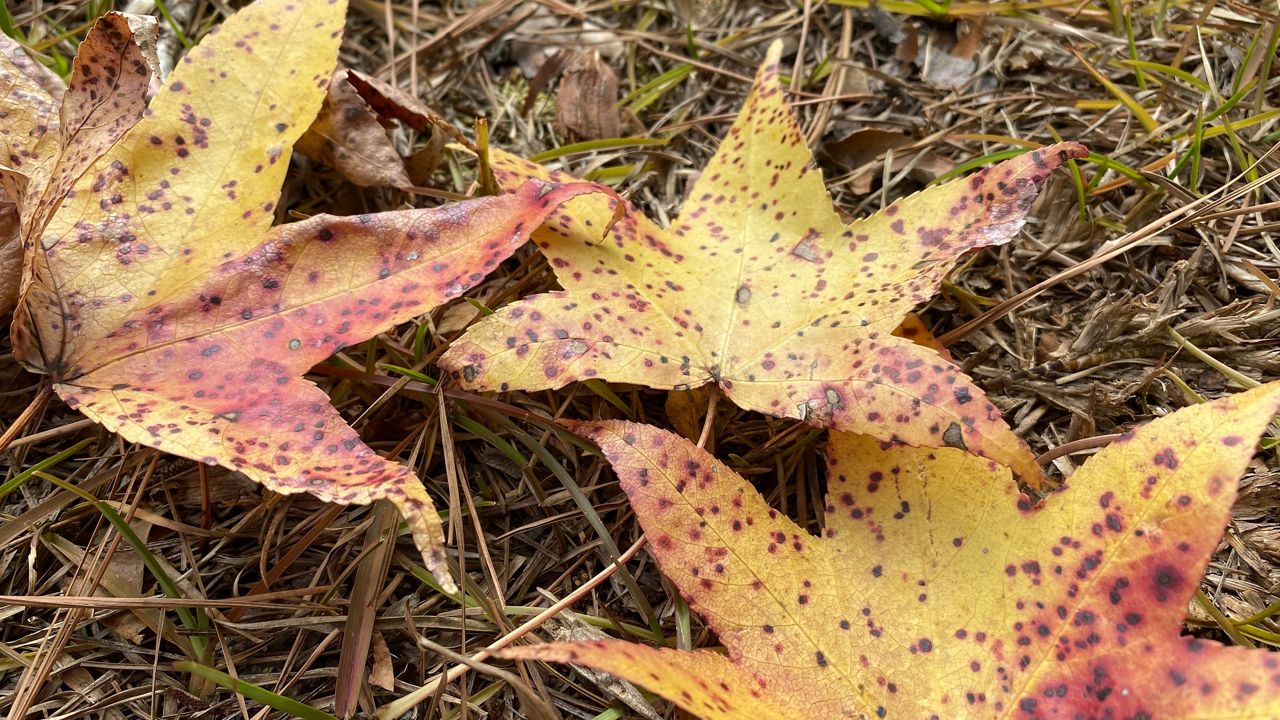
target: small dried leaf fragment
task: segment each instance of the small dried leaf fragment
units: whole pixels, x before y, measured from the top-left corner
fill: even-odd
[[[355,184],[367,187],[385,187],[408,188],[425,181],[435,169],[442,155],[446,134],[469,146],[468,141],[440,116],[415,98],[386,83],[351,69],[341,69],[335,73],[319,115],[297,144],[299,151],[336,169]],[[398,122],[426,136],[426,143],[407,157],[401,157],[387,131]]]
[[[705,651],[685,653],[615,641],[543,645],[508,650],[505,656],[582,664],[613,672],[657,692],[699,717],[715,719],[885,717],[1116,718],[1275,717],[1280,714],[1280,657],[1178,634],[1185,609],[1222,534],[1238,484],[1261,434],[1280,406],[1280,382],[1177,412],[1130,433],[1086,462],[1061,489],[1035,508],[1019,491],[1007,469],[960,451],[887,445],[863,435],[832,433],[824,537],[815,538],[772,509],[746,481],[684,439],[653,427],[623,422],[576,423],[576,429],[600,444],[630,498],[661,568],[729,649],[728,658]]]
[[[321,109],[314,122],[298,141],[296,147],[299,151],[336,169],[355,184],[366,187],[383,187],[406,188],[412,185],[402,160],[386,130],[348,80],[349,70],[341,69],[333,77]]]
[[[472,147],[471,141],[436,112],[414,97],[399,89],[375,78],[352,70],[348,75],[348,80],[377,116],[385,123],[395,120],[420,133],[431,133],[433,138],[437,138],[442,148],[445,135],[467,147]]]
[[[979,388],[961,371],[931,351],[890,334],[912,307],[930,298],[958,257],[970,249],[1007,242],[1021,227],[1040,184],[1061,163],[1085,152],[1072,142],[1036,151],[896,202],[874,216],[846,225],[837,217],[777,80],[780,46],[774,44],[740,115],[700,176],[673,227],[664,230],[630,206],[605,238],[600,238],[613,209],[593,198],[575,202],[551,225],[534,236],[565,290],[521,299],[473,326],[442,358],[441,365],[469,388],[492,390],[557,388],[573,381],[595,378],[667,389],[684,389],[714,382],[740,407],[927,447],[958,446],[1010,466],[1032,483],[1043,477],[1029,450],[1012,432]],[[507,189],[532,177],[565,182],[571,178],[501,152],[492,153],[496,178]]]
[[[356,504],[389,499],[406,519],[428,567],[447,589],[453,587],[445,562],[439,518],[421,481],[406,467],[373,452],[304,373],[333,352],[376,335],[470,289],[510,254],[565,200],[598,187],[531,182],[514,193],[436,208],[344,217],[320,215],[272,228],[290,149],[319,109],[337,56],[346,3],[321,0],[259,0],[230,18],[185,57],[135,125],[124,119],[141,112],[142,72],[117,74],[133,88],[127,96],[94,95],[94,83],[73,81],[67,95],[97,102],[83,133],[70,133],[52,173],[37,172],[31,195],[54,199],[53,189],[65,182],[69,190],[24,221],[23,234],[33,251],[13,326],[14,354],[27,368],[52,376],[55,390],[67,403],[130,441],[235,470],[281,493],[308,492],[327,501]],[[80,164],[101,144],[100,156]]]
[[[909,149],[918,141],[905,133],[874,128],[864,128],[855,131],[838,140],[823,145],[823,153],[832,160],[856,172],[848,185],[852,191],[859,194],[865,194],[871,191],[873,182],[884,173],[884,160],[887,154],[893,153],[888,171],[895,175],[910,165],[909,175],[913,180],[923,183],[932,182],[954,168],[954,164],[945,158],[935,154],[927,148]]]
[[[387,644],[381,632],[374,631],[372,639],[372,664],[369,679],[369,685],[393,692],[395,684],[394,660]]]
[[[559,132],[574,140],[592,140],[618,137],[620,133],[620,119],[618,107],[618,81],[615,73],[596,51],[564,50],[568,54],[561,76],[556,101],[556,122]]]

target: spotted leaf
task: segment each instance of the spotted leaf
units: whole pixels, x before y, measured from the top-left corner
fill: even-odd
[[[6,88],[13,87],[9,72],[16,71],[34,83],[55,101],[60,101],[65,90],[65,81],[54,72],[27,54],[22,45],[7,35],[0,35],[0,73],[4,73]]]
[[[1063,160],[1083,154],[1082,146],[1066,143],[1029,153],[966,178],[896,202],[874,216],[846,225],[832,206],[778,80],[780,46],[775,43],[738,118],[693,187],[678,220],[665,230],[631,207],[602,240],[609,209],[601,202],[581,200],[535,237],[565,290],[519,300],[475,325],[441,360],[467,387],[492,390],[557,388],[575,380],[594,378],[681,390],[715,381],[738,406],[927,447],[959,446],[1011,466],[1033,483],[1043,478],[1033,457],[971,380],[937,353],[890,334],[914,306],[930,298],[958,257],[969,249],[1007,242],[1021,227],[1040,184]],[[531,177],[564,181],[568,177],[498,151],[492,161],[498,181],[509,189]]]
[[[22,201],[28,225],[42,225],[57,208],[76,180],[139,120],[146,109],[147,91],[158,71],[154,50],[158,26],[154,19],[114,12],[102,16],[78,48],[68,86],[60,107],[59,142],[55,159],[40,166],[33,176],[40,195]]]
[[[0,314],[7,314],[17,300],[20,283],[22,256],[18,202],[25,193],[27,176],[44,159],[54,152],[58,129],[57,106],[65,89],[62,80],[28,57],[17,43],[0,33],[0,83],[6,90],[0,98],[0,174]]]
[[[8,169],[0,186],[0,312],[7,312],[17,300],[22,267],[21,227],[40,225],[70,187],[69,183],[141,117],[146,105],[144,96],[156,65],[153,49],[158,26],[153,18],[114,12],[101,16],[79,47],[70,78],[70,88],[64,87],[61,79],[24,54],[20,47],[6,36],[0,43],[0,80],[9,88],[0,106],[0,136]]]
[[[55,151],[58,129],[58,108],[65,90],[61,80],[26,55],[21,46],[7,36],[0,34],[0,84],[5,89],[0,101],[0,163],[10,171],[28,175]]]
[[[729,648],[728,660],[707,651],[685,653],[615,642],[528,646],[508,655],[589,665],[640,683],[703,718],[1171,718],[1280,717],[1280,656],[1178,635],[1187,605],[1220,538],[1239,482],[1263,430],[1280,406],[1280,382],[1259,389],[1175,412],[1129,434],[1087,461],[1060,490],[1033,507],[1003,466],[956,450],[887,445],[863,435],[831,434],[824,536],[816,539],[776,511],[743,479],[686,440],[657,428],[618,421],[575,425],[603,448],[635,509],[663,571]]]
[[[96,95],[87,83],[81,97],[99,101],[99,125],[125,129],[81,168],[33,175],[31,185],[51,196],[62,181],[70,189],[22,227],[32,252],[13,330],[15,354],[29,369],[50,375],[59,397],[128,440],[239,471],[281,493],[305,492],[338,503],[367,503],[383,497],[396,504],[407,519],[428,566],[450,588],[438,516],[421,482],[409,469],[372,451],[303,373],[343,346],[358,343],[467,291],[527,240],[529,233],[562,203],[597,186],[530,182],[514,193],[436,208],[347,217],[322,215],[272,228],[292,145],[317,113],[336,60],[346,4],[330,0],[261,0],[236,14],[189,53],[134,125],[108,93]]]

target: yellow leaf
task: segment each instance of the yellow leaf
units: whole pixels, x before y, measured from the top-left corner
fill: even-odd
[[[0,34],[0,83],[6,90],[0,98],[0,114],[5,132],[0,133],[0,148],[2,164],[11,171],[28,174],[56,150],[56,134],[60,128],[57,112],[63,90],[60,80],[24,54],[20,46],[6,35]]]
[[[784,98],[778,78],[779,45],[774,45],[738,118],[700,176],[674,225],[664,230],[630,206],[604,239],[611,208],[590,199],[573,203],[558,221],[534,236],[565,290],[522,299],[474,325],[440,361],[467,387],[488,390],[558,388],[571,381],[595,378],[675,390],[715,382],[740,407],[929,447],[959,446],[1010,466],[1032,483],[1043,479],[1033,457],[971,380],[933,351],[890,334],[912,307],[930,298],[958,256],[970,249],[1006,242],[1018,231],[1041,182],[1061,161],[1084,154],[1082,146],[1068,143],[1029,153],[966,178],[899,200],[875,216],[846,225],[838,218]],[[570,177],[496,151],[492,163],[500,184],[509,189],[531,177],[565,182]]]
[[[906,339],[916,344],[932,349],[941,357],[950,362],[952,358],[948,349],[940,343],[924,323],[920,316],[914,313],[908,313],[897,328],[893,331],[893,335]]]
[[[728,661],[706,651],[679,653],[616,641],[532,646],[509,651],[506,656],[570,662],[607,670],[647,687],[703,718],[1071,718],[1280,717],[1280,660],[1274,654],[1178,635],[1186,607],[1221,536],[1237,487],[1261,434],[1280,406],[1280,383],[1178,411],[1120,439],[1085,463],[1063,488],[1034,508],[1003,466],[955,450],[886,445],[866,436],[832,433],[824,536],[817,539],[772,509],[747,482],[693,444],[667,431],[621,421],[573,424],[601,446],[622,482],[662,569],[730,650]]]
[[[0,131],[0,315],[7,314],[17,301],[22,261],[18,204],[25,192],[27,175],[54,151],[57,143],[58,120],[56,111],[63,92],[62,81],[26,55],[18,44],[7,36],[0,33],[0,85],[6,89],[0,100],[0,116],[3,120],[3,127]]]
[[[437,208],[345,217],[322,215],[272,228],[292,146],[319,111],[336,60],[346,5],[338,0],[260,0],[237,13],[189,52],[135,125],[145,83],[140,66],[100,67],[78,60],[67,97],[85,100],[84,108],[64,109],[63,143],[53,170],[34,173],[31,196],[45,198],[23,217],[29,267],[13,327],[15,354],[30,370],[51,375],[56,392],[72,406],[131,441],[240,472],[280,493],[306,492],[340,504],[389,499],[407,519],[428,568],[451,590],[439,517],[426,490],[411,470],[370,450],[304,372],[342,347],[359,343],[468,290],[514,251],[564,200],[599,188],[531,182],[511,194]],[[80,126],[123,131],[116,141],[67,133],[64,119],[81,109],[88,110]],[[104,95],[94,72],[130,79],[125,96]]]
[[[83,171],[141,117],[146,105],[144,96],[155,69],[154,46],[158,27],[154,19],[111,11],[100,17],[82,42],[74,62],[70,88],[62,87],[62,80],[25,55],[18,45],[6,37],[0,43],[0,79],[9,89],[0,106],[0,119],[4,120],[0,141],[4,146],[7,168],[0,172],[0,313],[7,312],[17,302],[22,261],[21,227],[40,227]]]
[[[666,415],[673,428],[680,434],[688,439],[696,441],[701,434],[710,404],[711,396],[706,386],[690,389],[691,390],[674,391],[668,394],[665,404]]]

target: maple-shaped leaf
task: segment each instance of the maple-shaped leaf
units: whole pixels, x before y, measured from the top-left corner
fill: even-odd
[[[1086,462],[1061,489],[1034,508],[1002,465],[955,450],[887,445],[863,435],[832,433],[823,537],[817,539],[776,511],[742,478],[682,437],[652,427],[617,421],[571,425],[599,444],[621,480],[664,573],[729,648],[727,657],[707,651],[681,652],[615,641],[533,646],[513,650],[508,656],[568,662],[603,669],[643,685],[703,718],[1207,718],[1280,717],[1280,656],[1179,635],[1180,622],[1227,521],[1238,484],[1261,434],[1280,405],[1280,382],[1173,413],[1123,437]]]
[[[406,518],[428,566],[449,589],[439,518],[425,489],[413,471],[370,450],[303,372],[338,350],[365,340],[468,290],[514,251],[558,204],[599,187],[531,182],[515,193],[437,208],[345,217],[322,215],[272,228],[292,146],[317,113],[336,60],[346,3],[332,0],[261,0],[236,14],[189,52],[137,121],[141,86],[117,98],[129,66],[106,70],[118,83],[96,86],[98,103],[71,112],[90,112],[81,127],[129,127],[109,144],[64,139],[54,171],[33,173],[23,214],[30,261],[13,327],[15,354],[30,370],[51,375],[57,395],[128,440],[238,471],[280,493],[306,492],[340,504],[392,500]],[[72,81],[67,99],[95,92],[88,73],[79,73]],[[77,171],[82,155],[97,154]]]
[[[440,364],[468,388],[493,390],[558,388],[571,381],[592,378],[679,390],[714,382],[740,407],[922,446],[959,446],[1009,465],[1033,484],[1043,477],[1030,452],[968,376],[930,350],[890,334],[913,307],[931,297],[958,256],[970,249],[1006,242],[1019,230],[1042,181],[1065,159],[1083,156],[1083,147],[1069,142],[1032,152],[957,181],[899,200],[875,215],[847,225],[838,217],[777,80],[780,44],[773,45],[740,114],[692,189],[676,222],[665,230],[631,207],[602,240],[610,209],[600,202],[577,202],[534,237],[565,290],[525,298],[474,325],[444,356]],[[509,189],[532,177],[566,182],[570,177],[497,151],[492,164],[499,183]]]

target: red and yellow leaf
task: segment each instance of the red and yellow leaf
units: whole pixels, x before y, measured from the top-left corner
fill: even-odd
[[[926,447],[958,446],[1010,466],[1032,483],[1043,478],[1033,457],[971,380],[935,352],[890,334],[914,306],[930,298],[958,257],[970,249],[1007,242],[1020,228],[1042,181],[1064,160],[1083,155],[1083,148],[1071,142],[1032,152],[957,181],[898,201],[874,216],[846,225],[835,212],[778,82],[779,45],[773,47],[739,116],[690,193],[678,221],[665,230],[631,207],[602,240],[611,209],[594,199],[572,203],[556,222],[534,236],[565,290],[522,299],[476,324],[441,360],[466,387],[492,390],[558,388],[572,381],[593,378],[678,390],[714,382],[741,407]],[[530,177],[564,182],[570,177],[496,151],[492,164],[500,184],[511,189]]]
[[[509,656],[571,662],[608,670],[650,688],[703,718],[981,717],[996,718],[1235,718],[1280,716],[1280,656],[1178,635],[1184,612],[1223,530],[1239,482],[1262,432],[1280,406],[1280,382],[1176,412],[1120,439],[1085,463],[1061,489],[1033,508],[1005,467],[958,451],[883,444],[867,436],[832,433],[824,537],[815,538],[769,507],[748,483],[688,441],[662,430],[619,421],[574,425],[600,445],[622,481],[663,570],[729,649],[728,661],[706,651],[679,653],[612,642],[520,647]]]
[[[316,386],[302,377],[310,367],[343,347],[358,343],[467,291],[514,251],[563,201],[599,187],[530,182],[511,194],[437,208],[345,217],[322,215],[272,228],[292,145],[316,115],[336,60],[346,3],[318,0],[261,0],[237,13],[187,55],[135,124],[126,121],[146,84],[119,70],[114,90],[137,94],[133,100],[98,94],[87,78],[78,91],[97,102],[94,127],[126,128],[111,142],[66,140],[57,165],[67,171],[34,176],[32,183],[49,200],[23,230],[32,249],[13,332],[15,354],[29,369],[50,375],[57,393],[71,405],[129,440],[239,471],[281,493],[303,492],[340,504],[390,499],[406,517],[427,565],[450,588],[438,515],[420,481],[410,470],[367,447]],[[54,189],[64,176],[69,190],[63,199]],[[83,153],[96,156],[79,167]]]

